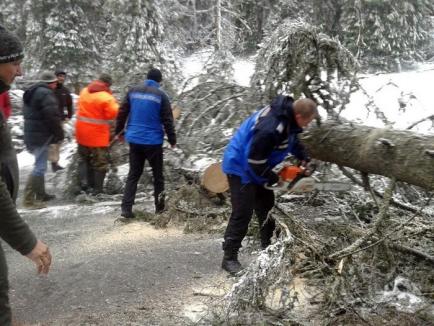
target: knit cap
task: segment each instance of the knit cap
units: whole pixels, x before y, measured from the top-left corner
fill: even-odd
[[[151,68],[147,74],[147,79],[156,81],[156,82],[160,83],[162,80],[162,74],[160,70],[156,68]]]
[[[23,48],[21,43],[19,39],[13,34],[7,30],[0,24],[0,63],[6,63],[13,62],[17,60],[22,59],[24,56]]]
[[[52,83],[57,81],[57,78],[55,74],[54,74],[50,71],[44,71],[40,74],[39,79],[40,82],[49,83],[47,84]]]

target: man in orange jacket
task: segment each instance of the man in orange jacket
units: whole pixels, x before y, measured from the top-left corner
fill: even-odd
[[[81,91],[78,102],[78,106],[76,126],[76,139],[78,144],[79,164],[80,185],[82,190],[96,194],[103,192],[103,186],[106,173],[109,167],[109,156],[108,149],[110,142],[110,127],[117,115],[119,106],[110,89],[112,82],[112,78],[106,74],[102,74],[97,80],[93,81],[85,88]]]

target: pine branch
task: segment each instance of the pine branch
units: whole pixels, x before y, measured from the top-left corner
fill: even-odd
[[[418,212],[419,208],[411,206],[401,202],[397,201],[392,198],[391,200],[391,204],[397,207],[414,213]],[[351,181],[360,186],[363,187],[363,182],[356,178],[349,170],[344,167],[340,166],[338,166],[338,167],[346,177],[348,177]],[[377,190],[373,189],[375,195],[383,199],[384,195],[384,194]],[[426,215],[431,216],[431,214],[427,213],[425,213]]]
[[[387,220],[388,214],[389,206],[395,187],[397,179],[393,178],[385,192],[382,205],[380,206],[380,210],[374,223],[373,227],[364,235],[349,246],[341,250],[330,255],[329,258],[333,259],[337,258],[339,259],[344,257],[361,247],[369,238],[378,233],[383,223]]]
[[[433,264],[434,264],[434,256],[432,256],[419,250],[409,247],[400,244],[390,243],[389,242],[388,246],[394,249],[405,253],[409,253],[416,256],[420,258],[422,258]]]

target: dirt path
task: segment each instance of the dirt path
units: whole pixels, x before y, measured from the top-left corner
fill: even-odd
[[[16,318],[29,324],[46,325],[184,325],[192,321],[185,314],[200,303],[203,297],[195,295],[198,290],[213,286],[227,285],[232,282],[220,268],[221,254],[221,239],[212,235],[183,234],[181,230],[176,229],[158,230],[143,221],[126,224],[114,222],[119,215],[119,202],[104,202],[88,206],[75,204],[54,206],[38,211],[19,210],[22,215],[28,222],[36,234],[50,245],[54,259],[52,271],[47,277],[37,276],[33,265],[5,245],[6,253],[9,264],[10,292],[11,302]]]

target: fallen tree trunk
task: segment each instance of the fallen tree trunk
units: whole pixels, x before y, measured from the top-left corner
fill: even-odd
[[[339,124],[335,122],[328,121],[319,126],[309,128],[300,138],[313,158],[358,170],[365,173],[381,175],[392,178],[430,190],[434,190],[434,136],[419,134],[411,131],[375,128],[347,123]]]

